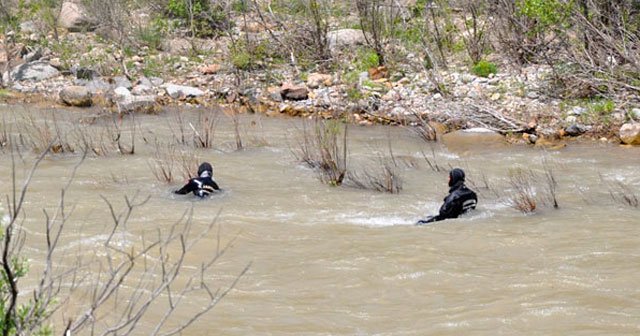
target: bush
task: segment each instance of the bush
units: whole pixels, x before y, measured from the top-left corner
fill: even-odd
[[[482,77],[489,77],[490,74],[495,74],[497,73],[497,69],[496,65],[492,63],[485,60],[480,60],[479,62],[475,64],[472,68],[472,73],[477,76]]]
[[[182,25],[190,29],[192,36],[201,37],[211,37],[216,35],[217,31],[231,27],[226,13],[220,5],[211,5],[209,1],[205,0],[170,0],[165,8],[169,16],[181,20]]]

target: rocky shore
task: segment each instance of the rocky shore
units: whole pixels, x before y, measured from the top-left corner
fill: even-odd
[[[640,146],[640,97],[624,95],[610,100],[566,100],[554,92],[550,67],[540,65],[515,68],[499,58],[494,59],[500,70],[485,77],[473,75],[465,64],[459,63],[437,71],[420,68],[418,56],[410,53],[391,72],[384,66],[365,68],[353,64],[334,71],[303,72],[293,63],[259,65],[250,71],[239,71],[229,57],[229,38],[214,39],[174,38],[163,41],[159,52],[151,52],[146,46],[133,54],[122,53],[122,49],[91,32],[74,32],[73,25],[86,19],[80,18],[65,18],[60,22],[69,22],[57,45],[68,48],[54,48],[42,44],[42,40],[51,37],[39,35],[32,22],[22,23],[19,40],[13,32],[4,37],[16,39],[15,48],[8,50],[0,49],[0,65],[10,65],[2,78],[7,87],[0,92],[0,100],[9,103],[40,103],[49,106],[100,107],[108,113],[155,113],[168,105],[210,106],[221,105],[233,107],[242,112],[308,117],[339,118],[361,125],[388,124],[424,127],[444,133],[460,129],[481,128],[504,135],[512,142],[536,145],[554,144],[576,138]],[[329,32],[328,38],[334,57],[340,58],[365,42],[361,30],[341,29]],[[251,27],[253,37],[266,39],[269,33],[263,28],[244,24],[244,28]],[[235,34],[249,33],[238,28]]]

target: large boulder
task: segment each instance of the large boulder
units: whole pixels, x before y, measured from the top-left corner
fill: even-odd
[[[36,62],[26,63],[19,66],[15,68],[11,71],[11,78],[15,81],[40,81],[57,76],[61,73],[47,62],[37,61]]]
[[[329,45],[330,49],[335,52],[336,49],[352,47],[359,45],[362,45],[366,43],[366,39],[364,34],[362,30],[358,29],[341,29],[329,32],[328,31],[327,38]]]
[[[322,85],[327,86],[331,86],[333,79],[333,77],[328,74],[312,73],[308,75],[308,77],[306,83],[308,87],[314,89],[318,88]]]
[[[621,141],[626,144],[633,145],[640,145],[640,123],[628,123],[622,125],[619,132]]]
[[[295,101],[308,99],[309,92],[307,88],[303,85],[294,85],[290,83],[285,83],[280,87],[280,92],[282,99],[287,100],[295,100]]]
[[[66,87],[60,91],[59,96],[62,102],[66,104],[71,106],[86,107],[92,105],[92,94],[88,88],[81,86],[70,86]]]
[[[583,134],[589,130],[590,128],[591,127],[579,124],[574,124],[567,126],[564,130],[564,134],[568,136],[579,136]]]
[[[156,97],[153,95],[138,96],[128,95],[124,95],[116,98],[115,103],[120,113],[130,113],[134,112],[141,113],[156,113],[159,109],[159,105],[156,101]]]
[[[58,22],[60,26],[71,32],[80,32],[96,30],[97,25],[96,20],[90,17],[87,13],[85,9],[81,4],[71,1],[65,1],[62,5]]]
[[[196,98],[203,95],[204,93],[203,91],[197,88],[188,86],[179,85],[171,84],[167,84],[165,87],[166,92],[171,98],[176,99],[192,98]]]

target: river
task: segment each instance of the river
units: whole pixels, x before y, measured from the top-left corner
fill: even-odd
[[[121,211],[125,196],[150,199],[138,208],[114,239],[125,249],[141,248],[142,242],[167,231],[191,208],[194,232],[215,221],[215,225],[185,259],[186,269],[195,270],[215,253],[217,244],[234,243],[204,276],[216,288],[226,289],[247,265],[248,270],[216,307],[186,330],[184,335],[512,335],[516,334],[571,335],[640,335],[640,209],[614,199],[623,184],[640,197],[640,148],[623,148],[612,144],[571,142],[567,147],[547,151],[522,145],[494,145],[457,138],[429,144],[404,127],[349,127],[349,170],[375,165],[377,157],[388,154],[390,145],[397,160],[403,188],[399,195],[321,184],[314,171],[297,161],[292,153],[304,120],[241,115],[238,121],[244,149],[237,151],[233,119],[223,114],[218,119],[212,148],[179,147],[190,156],[213,163],[215,179],[224,191],[203,202],[171,193],[185,182],[181,175],[169,184],[158,180],[152,172],[159,143],[171,143],[176,133],[176,112],[164,112],[159,115],[121,119],[125,147],[133,125],[137,125],[135,155],[104,151],[106,155],[89,154],[79,167],[64,198],[70,213],[55,262],[64,266],[96,252],[111,230],[112,222],[106,199]],[[48,155],[37,169],[26,198],[22,225],[26,235],[24,250],[32,269],[21,284],[26,291],[34,286],[37,272],[43,267],[46,246],[43,208],[53,212],[60,199],[60,191],[83,155],[76,152]],[[14,135],[34,129],[23,125],[48,120],[69,137],[79,126],[98,137],[100,124],[109,124],[109,118],[92,119],[85,110],[42,110],[0,105],[4,129]],[[417,227],[412,224],[418,219],[436,213],[447,190],[447,168],[462,167],[480,196],[477,210],[460,218]],[[514,192],[508,176],[516,169],[535,172],[541,180],[548,166],[557,181],[558,210],[540,201],[534,214],[524,214],[511,207],[508,200]],[[186,295],[170,324],[190,319],[208,301],[201,295]],[[22,179],[37,156],[24,138],[20,155],[15,155],[17,176]],[[160,301],[152,306],[134,334],[148,334],[167,307]],[[6,147],[2,156],[0,192],[4,195],[10,192],[11,156]],[[50,321],[59,333],[72,308],[63,308]],[[187,109],[180,114],[185,125],[196,125],[200,111]],[[81,307],[85,298],[76,294],[64,307]],[[122,287],[134,287],[139,275],[135,272]],[[444,171],[434,171],[425,158],[442,167]],[[172,245],[169,255],[180,255],[179,246]],[[540,195],[544,183],[534,186]]]

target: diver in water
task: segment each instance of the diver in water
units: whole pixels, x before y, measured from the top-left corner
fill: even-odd
[[[467,188],[465,184],[465,174],[463,170],[456,167],[449,172],[449,195],[444,198],[444,204],[440,207],[439,214],[435,216],[430,216],[425,219],[419,220],[416,224],[418,225],[425,224],[450,218],[455,218],[471,209],[475,209],[477,202],[477,196],[475,192]]]
[[[213,171],[212,165],[207,162],[204,162],[199,166],[198,171],[198,177],[190,179],[181,189],[174,191],[175,194],[187,194],[191,192],[195,195],[201,198],[204,198],[208,196],[215,190],[221,190],[217,184],[213,179],[212,173]]]

